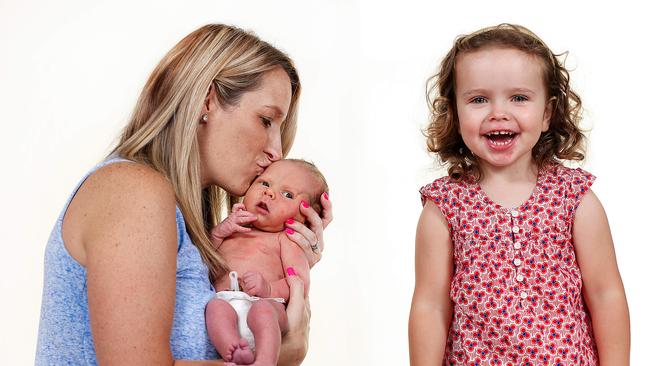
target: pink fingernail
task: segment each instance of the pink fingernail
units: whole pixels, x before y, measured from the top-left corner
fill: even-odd
[[[286,233],[292,235],[290,234],[294,234],[294,230],[291,228],[287,227],[286,229],[285,227],[285,231]]]
[[[310,207],[309,203],[305,201],[303,201],[301,202],[303,207],[308,208]]]
[[[329,197],[327,192],[324,192],[324,198],[329,201]]]
[[[295,276],[296,274],[294,269],[292,268],[294,267],[287,267],[287,274],[290,276]]]
[[[286,219],[286,224],[293,224],[294,222],[295,221],[291,218],[290,217],[287,221]]]

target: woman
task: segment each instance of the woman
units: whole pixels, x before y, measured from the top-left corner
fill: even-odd
[[[218,222],[222,202],[243,195],[254,178],[289,151],[295,134],[297,105],[300,92],[299,79],[291,60],[272,46],[239,29],[222,25],[207,25],[195,31],[183,39],[163,58],[146,83],[132,117],[112,155],[85,176],[61,212],[46,248],[44,289],[36,359],[36,364],[128,364],[147,365],[221,364],[220,361],[192,362],[186,360],[207,360],[217,357],[205,330],[204,307],[213,294],[210,282],[226,272],[227,266],[211,245],[206,230]],[[304,300],[302,285],[295,276],[288,279],[291,287],[291,300],[287,310],[291,330],[284,336],[279,365],[297,365],[305,356],[308,338],[309,306]],[[300,207],[310,224],[308,228],[296,222],[290,226],[296,233],[289,237],[302,247],[313,266],[320,258],[323,247],[322,230],[331,220],[331,203],[321,196],[324,212],[322,220],[312,208]]]

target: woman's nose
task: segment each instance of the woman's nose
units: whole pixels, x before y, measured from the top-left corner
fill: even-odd
[[[280,129],[275,130],[269,137],[268,143],[264,150],[264,152],[269,160],[273,162],[280,160],[283,156],[282,147],[282,142],[281,138]]]

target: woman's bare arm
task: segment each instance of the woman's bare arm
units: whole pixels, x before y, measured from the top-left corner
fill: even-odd
[[[84,264],[87,270],[87,280],[90,321],[98,364],[106,365],[136,364],[141,365],[170,365],[174,363],[170,347],[170,338],[175,300],[177,239],[175,216],[175,197],[170,185],[160,174],[147,167],[131,163],[116,163],[102,168],[89,177],[75,197],[75,213],[68,229],[77,233],[82,244]],[[193,363],[221,365],[220,361]],[[176,362],[180,365],[190,363]]]

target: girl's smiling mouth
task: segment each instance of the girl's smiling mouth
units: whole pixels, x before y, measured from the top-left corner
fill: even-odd
[[[481,135],[486,138],[488,146],[493,149],[500,151],[505,150],[511,147],[519,134],[513,131],[507,130],[495,130]]]

